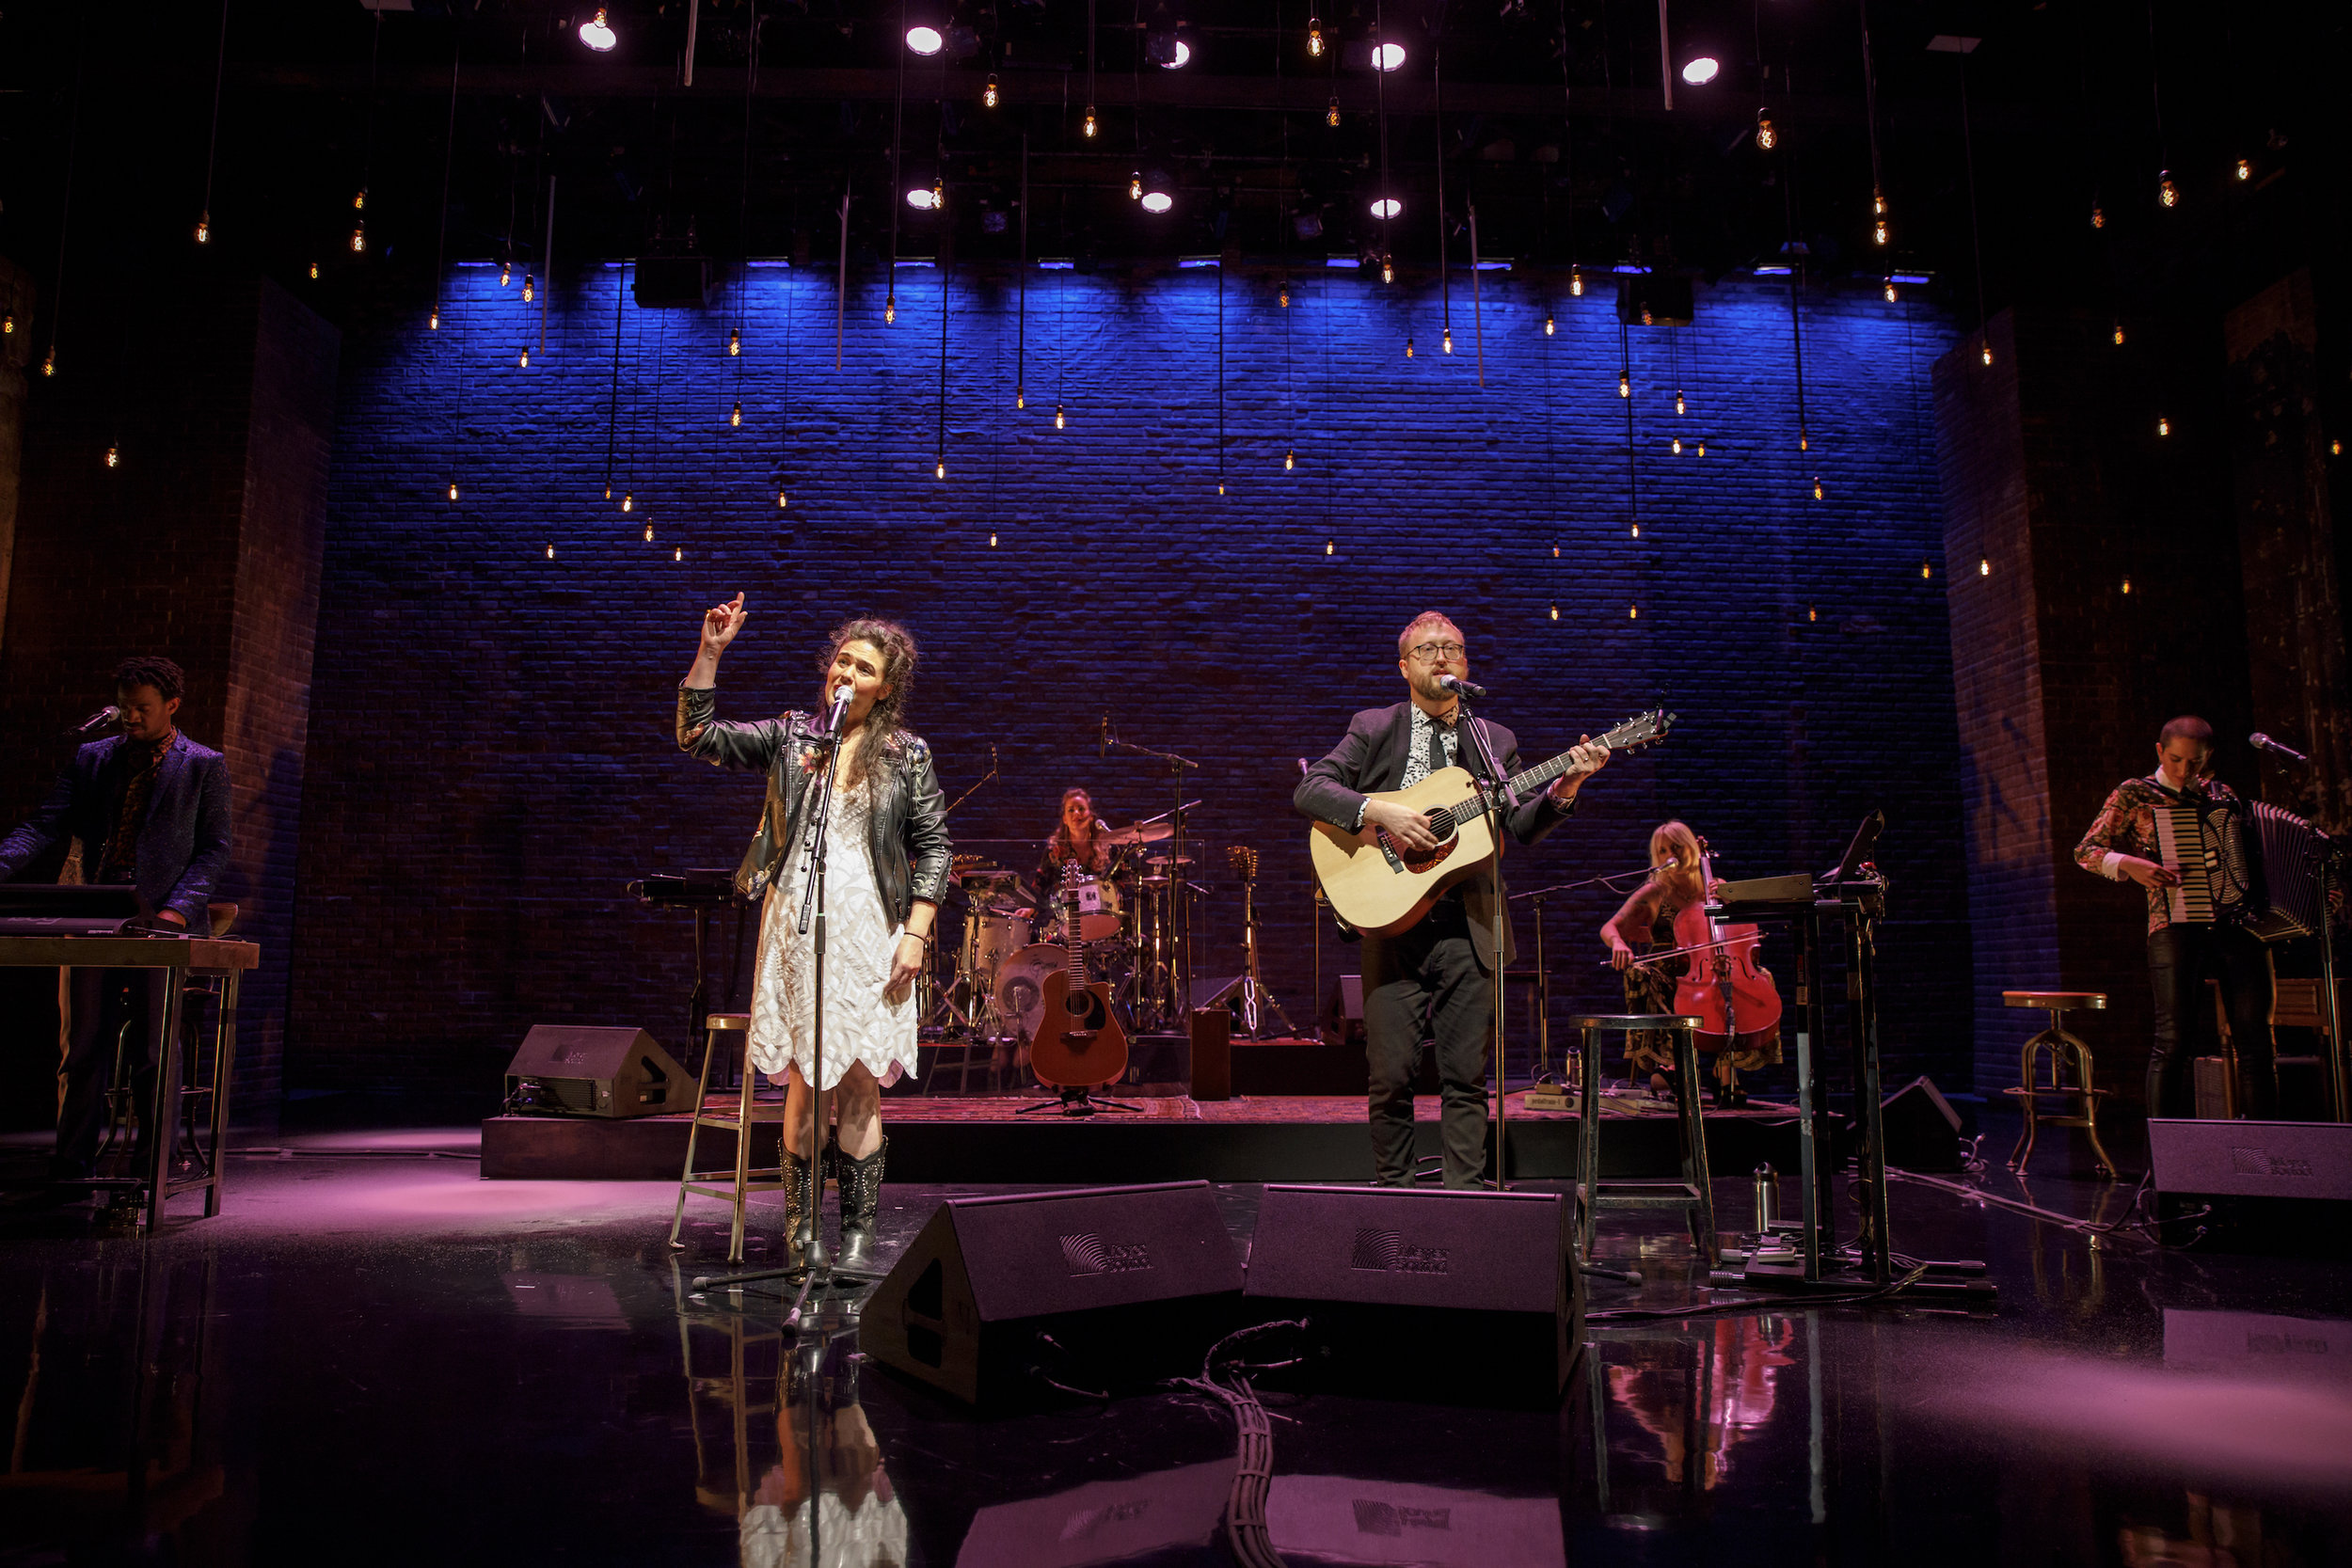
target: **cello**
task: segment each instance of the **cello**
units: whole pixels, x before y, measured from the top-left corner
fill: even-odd
[[[1702,899],[1677,910],[1674,926],[1675,946],[1671,953],[1644,956],[1643,963],[1684,953],[1690,964],[1676,989],[1675,1011],[1699,1018],[1702,1042],[1713,1036],[1715,1043],[1702,1050],[1734,1050],[1742,1037],[1777,1028],[1783,1006],[1772,975],[1756,959],[1761,931],[1754,924],[1728,924],[1708,916],[1714,880],[1708,843],[1700,838],[1699,882]]]

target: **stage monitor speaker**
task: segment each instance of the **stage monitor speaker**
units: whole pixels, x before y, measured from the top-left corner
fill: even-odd
[[[686,1112],[693,1107],[695,1079],[642,1028],[533,1025],[506,1069],[504,1082],[507,1107],[526,1113],[615,1118]]]
[[[2151,1117],[2147,1123],[2153,1182],[2158,1193],[2259,1198],[2290,1198],[2352,1201],[2352,1124]]]
[[[870,1357],[976,1405],[1025,1402],[1052,1396],[1052,1383],[1092,1390],[1197,1374],[1202,1354],[1239,1321],[1243,1265],[1206,1181],[949,1199],[942,1204],[869,1298],[861,1314],[861,1347]]]
[[[1956,1172],[1962,1168],[1961,1117],[1928,1077],[1922,1076],[1882,1101],[1882,1124],[1885,1145],[1885,1164],[1895,1168],[1932,1172]]]
[[[1303,1316],[1322,1352],[1319,1377],[1378,1391],[1471,1403],[1555,1404],[1581,1345],[1583,1286],[1570,1248],[1571,1204],[1563,1194],[1270,1185],[1264,1187],[1244,1291],[1254,1315]]]

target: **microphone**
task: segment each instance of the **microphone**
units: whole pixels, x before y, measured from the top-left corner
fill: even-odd
[[[1303,777],[1308,774],[1310,767],[1309,760],[1303,756],[1295,758],[1295,765]]]
[[[2296,765],[2309,765],[2309,756],[2274,739],[2265,733],[2257,732],[2249,736],[2249,743],[2256,749],[2270,752]]]
[[[119,710],[116,705],[110,705],[98,710],[86,719],[64,732],[70,736],[80,739],[119,721]]]
[[[834,692],[834,704],[828,725],[828,734],[835,738],[839,736],[846,709],[853,695],[854,688],[850,683],[843,682]]]
[[[1449,674],[1439,675],[1438,684],[1445,690],[1464,698],[1483,700],[1488,695],[1487,689],[1482,686]]]

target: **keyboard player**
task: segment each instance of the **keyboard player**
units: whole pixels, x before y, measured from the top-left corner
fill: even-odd
[[[192,741],[175,727],[185,684],[182,669],[168,658],[139,657],[124,660],[116,671],[117,734],[80,748],[39,809],[0,844],[0,879],[8,879],[75,838],[83,845],[84,881],[135,884],[154,911],[158,929],[206,929],[208,901],[230,855],[230,781],[222,754]],[[52,1193],[67,1197],[91,1174],[104,1121],[105,1091],[114,1063],[114,1042],[123,1028],[140,1106],[153,1103],[153,1075],[169,970],[70,969],[70,1010]]]
[[[2109,879],[2136,881],[2145,890],[2148,907],[2147,948],[2153,998],[2153,1037],[2147,1069],[2146,1102],[2150,1116],[2183,1117],[2191,1114],[2190,1063],[2197,1036],[2185,1027],[2201,1003],[2205,976],[2217,978],[2239,1065],[2239,1104],[2248,1117],[2269,1120],[2277,1116],[2278,1089],[2271,1022],[2274,985],[2269,950],[2233,919],[2232,878],[2207,876],[2206,845],[2223,862],[2247,863],[2246,809],[2237,796],[2211,775],[2214,731],[2204,720],[2185,715],[2169,721],[2159,734],[2156,771],[2116,786],[2074,854],[2078,864]],[[2239,839],[2234,854],[2223,841],[2231,834]]]

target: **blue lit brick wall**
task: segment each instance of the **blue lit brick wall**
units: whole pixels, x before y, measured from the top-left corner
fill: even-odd
[[[1021,325],[1009,271],[899,269],[897,325],[884,327],[882,277],[853,277],[837,371],[831,272],[755,267],[707,310],[641,310],[623,297],[624,270],[599,264],[558,282],[548,325],[486,266],[452,269],[437,333],[413,299],[352,321],[342,379],[305,802],[293,1084],[299,1088],[488,1080],[534,1021],[643,1022],[675,1044],[688,976],[685,918],[639,911],[622,884],[648,869],[734,863],[760,808],[757,780],[718,775],[674,752],[669,714],[704,607],[741,590],[754,614],[723,675],[723,711],[746,718],[807,701],[823,628],[852,609],[905,619],[926,650],[914,710],[951,796],[1002,766],[952,820],[961,844],[1027,866],[1066,784],[1085,784],[1112,818],[1162,810],[1169,783],[1147,761],[1097,755],[1098,727],[1198,760],[1207,975],[1237,969],[1239,901],[1222,849],[1259,847],[1268,981],[1303,1026],[1312,1009],[1305,827],[1288,809],[1296,758],[1327,749],[1357,707],[1400,697],[1393,634],[1424,608],[1452,613],[1533,761],[1663,697],[1683,718],[1669,747],[1617,763],[1572,825],[1511,864],[1520,889],[1640,865],[1649,826],[1679,814],[1714,841],[1729,876],[1826,865],[1867,808],[1884,807],[1895,915],[1881,942],[1891,1076],[1925,1069],[1964,1082],[1971,1017],[1956,733],[1927,375],[1951,330],[1930,308],[1817,289],[1804,304],[1808,451],[1802,453],[1788,293],[1775,279],[1701,289],[1695,327],[1631,331],[1631,464],[1612,291],[1524,274],[1484,275],[1485,390],[1468,274],[1454,277],[1450,356],[1435,278],[1298,272],[1284,309],[1271,270],[1222,275],[1223,482],[1219,494],[1219,271],[1029,275],[1024,412],[1012,407]],[[1613,997],[1594,932],[1610,903],[1590,891],[1552,899],[1547,922],[1561,1006]],[[938,478],[942,280],[947,300],[944,482]],[[1356,957],[1326,940],[1323,988]]]

